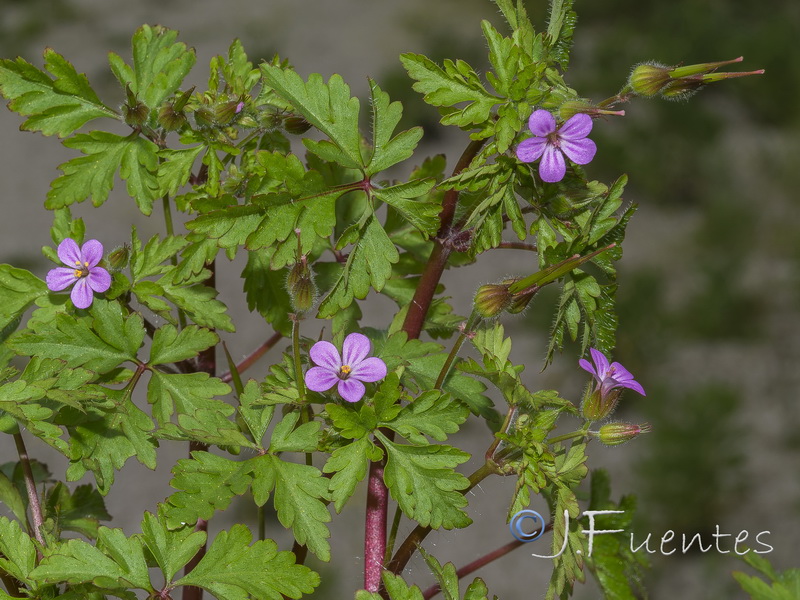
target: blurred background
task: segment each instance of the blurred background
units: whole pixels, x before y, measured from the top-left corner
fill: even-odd
[[[650,532],[656,540],[668,529],[687,534],[701,533],[708,544],[717,524],[724,533],[768,531],[774,551],[765,555],[779,570],[796,565],[800,542],[800,402],[800,215],[796,190],[800,187],[800,80],[795,40],[800,39],[800,4],[794,0],[676,1],[607,0],[575,3],[579,18],[568,84],[596,102],[618,92],[634,63],[651,60],[671,65],[746,57],[730,70],[766,69],[766,75],[724,82],[701,91],[688,102],[636,100],[625,106],[626,118],[596,122],[592,136],[600,150],[586,173],[606,183],[627,172],[626,200],[640,206],[629,227],[620,274],[617,358],[646,386],[647,398],[626,394],[615,418],[652,424],[654,432],[620,448],[590,447],[589,466],[610,471],[614,498],[630,493],[638,496],[637,544]],[[124,101],[104,58],[109,50],[128,58],[130,35],[143,22],[181,30],[180,39],[197,50],[198,63],[186,84],[205,85],[208,61],[239,37],[254,63],[280,52],[302,74],[339,72],[364,99],[369,75],[406,106],[406,125],[424,123],[427,132],[413,162],[444,151],[452,164],[466,141],[464,133],[439,129],[437,113],[416,96],[396,56],[403,51],[423,52],[433,59],[464,58],[480,71],[486,68],[486,50],[478,22],[486,17],[502,30],[502,18],[488,0],[336,0],[190,0],[0,0],[0,57],[22,56],[40,67],[43,47],[53,47],[84,72],[109,106]],[[5,110],[0,111],[0,196],[4,210],[0,226],[0,261],[31,269],[42,277],[50,266],[39,250],[49,242],[50,215],[42,206],[58,165],[75,155],[50,138],[18,131],[21,118]],[[671,597],[676,590],[689,599],[744,598],[729,573],[749,569],[733,555],[712,552],[652,556],[646,585],[652,598]],[[576,369],[577,346],[567,347],[551,368],[540,374],[555,296],[544,294],[524,316],[504,321],[515,342],[512,360],[527,365],[527,383],[536,388],[555,388],[576,402],[587,377]],[[428,549],[441,560],[461,565],[511,540],[503,518],[514,482],[488,480],[470,495],[470,512],[477,523],[464,533],[446,532],[429,536]],[[148,471],[129,461],[107,500],[114,525],[136,533],[141,514],[169,494],[169,466],[186,453],[182,445],[162,445],[158,484],[143,486]],[[329,580],[315,598],[347,597],[361,582],[363,492],[332,525],[334,564],[309,563]],[[550,563],[529,556],[547,549],[532,543],[477,573],[500,598],[537,597],[544,593]],[[75,207],[92,237],[102,237],[107,249],[128,240],[132,222],[144,237],[161,231],[160,218],[145,219],[117,188],[101,210]],[[445,283],[463,315],[477,285],[529,269],[530,258],[499,249],[482,257],[476,265],[446,273]],[[217,276],[240,333],[227,339],[235,355],[245,355],[270,334],[260,317],[248,314],[240,295],[239,264]],[[255,523],[251,508],[243,502],[212,523],[212,532],[237,521]],[[480,456],[491,440],[485,426],[474,423],[465,428],[469,448]],[[30,439],[29,452],[49,464],[55,478],[63,478],[65,461]],[[546,28],[546,2],[527,0],[528,12],[538,30]],[[409,564],[409,579],[424,586],[432,580],[422,560]],[[382,326],[386,305],[366,306],[365,324]],[[16,460],[10,440],[1,440],[0,463]],[[289,539],[274,519],[268,532],[288,549]],[[577,584],[576,598],[597,598],[596,587]],[[248,374],[259,378],[277,355],[275,351]]]

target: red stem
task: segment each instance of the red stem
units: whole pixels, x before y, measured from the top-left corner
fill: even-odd
[[[28,455],[21,433],[13,434],[22,469],[31,513],[33,534],[36,539],[43,548],[45,543],[41,530],[43,523],[43,515]]]
[[[387,528],[386,529],[389,496],[388,491],[383,481],[384,464],[383,460],[370,463],[365,531],[365,550],[364,583],[365,589],[370,592],[377,592],[380,588],[386,544]]]
[[[249,368],[265,354],[271,349],[283,338],[283,334],[276,332],[248,356],[243,359],[236,367],[237,370],[240,374]],[[232,380],[232,372],[228,372],[219,377],[224,382],[229,384]]]

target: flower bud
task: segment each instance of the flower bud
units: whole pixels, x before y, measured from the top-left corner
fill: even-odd
[[[283,124],[284,129],[289,133],[297,135],[303,134],[310,129],[311,125],[306,119],[300,116],[296,116],[292,115],[284,119]]]
[[[517,293],[513,295],[511,303],[507,311],[512,314],[518,314],[527,308],[528,305],[534,296],[541,288],[540,286],[535,286],[535,285],[525,290]]]
[[[629,85],[637,95],[648,97],[653,97],[660,93],[663,88],[671,81],[670,72],[671,68],[657,63],[642,63],[634,67],[629,78]]]
[[[214,115],[216,123],[220,125],[226,125],[232,122],[234,118],[241,110],[240,108],[237,112],[240,102],[237,100],[233,100],[216,105],[214,109]]]
[[[298,313],[303,313],[307,311],[313,306],[316,296],[316,287],[311,277],[303,277],[297,281],[295,285],[289,290],[291,303],[294,311]]]
[[[133,127],[138,127],[145,123],[148,117],[149,111],[145,104],[137,101],[134,105],[128,104],[123,105],[123,111],[125,123]]]
[[[581,408],[583,416],[589,421],[596,421],[604,419],[611,414],[616,407],[622,391],[620,388],[611,389],[605,394],[601,394],[601,387],[595,387],[584,401]]]
[[[474,304],[475,308],[480,315],[485,318],[491,318],[497,316],[509,307],[513,300],[513,296],[509,290],[509,284],[487,284],[480,287],[477,292],[474,299]]]
[[[168,131],[174,131],[180,129],[186,122],[186,117],[182,110],[177,110],[172,102],[168,102],[161,106],[158,116],[158,121],[161,127]]]
[[[130,256],[130,247],[127,243],[116,248],[109,253],[106,260],[109,267],[114,271],[118,271],[126,267],[128,264]]]
[[[201,107],[196,110],[194,114],[196,123],[197,123],[198,127],[203,128],[213,125],[214,117],[213,113],[207,107]]]
[[[620,445],[637,437],[641,434],[650,432],[651,428],[649,424],[638,425],[618,422],[619,423],[609,423],[601,426],[598,432],[590,432],[596,437],[605,445],[610,446]]]

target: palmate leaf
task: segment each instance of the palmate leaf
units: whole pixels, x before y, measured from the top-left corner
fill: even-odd
[[[432,390],[424,393],[402,409],[397,416],[381,424],[395,431],[412,443],[421,445],[428,444],[426,435],[438,441],[443,441],[447,439],[447,435],[457,432],[461,424],[466,420],[470,413],[469,408],[464,404],[436,390]]]
[[[194,50],[179,42],[175,42],[178,32],[159,26],[144,25],[135,32],[132,41],[133,67],[127,65],[121,57],[114,53],[109,53],[109,62],[114,75],[123,87],[130,86],[131,91],[148,107],[152,109],[158,108],[163,101],[177,90],[184,78],[195,64],[196,58]]]
[[[361,137],[358,126],[359,102],[357,98],[351,97],[349,87],[338,74],[333,74],[326,85],[321,75],[315,73],[310,75],[306,83],[295,71],[263,63],[261,69],[265,83],[287,102],[310,123],[324,133],[331,140],[315,141],[304,139],[303,141],[307,148],[325,160],[336,162],[345,167],[362,170],[366,167],[361,152]]]
[[[449,529],[465,527],[473,521],[461,509],[468,504],[466,498],[459,491],[467,488],[469,484],[467,478],[452,469],[458,465],[469,460],[470,455],[455,448],[443,445],[411,446],[396,444],[377,430],[374,435],[380,440],[387,452],[387,462],[385,470],[385,480],[392,496],[406,515],[423,526]]]
[[[96,547],[82,540],[74,539],[48,548],[39,566],[31,572],[31,577],[43,583],[57,583],[66,582],[75,584],[90,583],[102,588],[110,590],[133,588],[153,592],[154,588],[150,582],[148,569],[142,544],[137,536],[126,538],[122,530],[100,527]]]
[[[106,495],[114,481],[114,471],[122,468],[128,459],[135,456],[139,462],[152,470],[156,468],[156,453],[157,441],[149,434],[153,427],[153,421],[130,400],[130,390],[115,390],[104,388],[106,399],[113,403],[113,408],[108,412],[95,407],[88,410],[88,417],[80,423],[68,426],[70,437],[69,455],[71,463],[67,471],[67,481],[78,481],[89,470],[93,472],[100,493]]]
[[[63,142],[65,146],[81,150],[85,156],[77,157],[59,166],[64,174],[52,181],[44,207],[52,210],[83,201],[90,197],[94,206],[100,206],[106,201],[114,183],[114,176],[118,169],[121,178],[126,181],[128,194],[135,199],[141,212],[148,216],[152,211],[153,201],[158,197],[159,185],[156,175],[158,168],[157,145],[134,132],[126,137],[102,131],[96,131],[89,134],[79,134]]]
[[[89,84],[85,75],[77,73],[73,66],[54,50],[47,48],[44,54],[45,68],[54,78],[21,58],[0,60],[0,93],[10,101],[9,108],[21,115],[30,117],[22,124],[21,129],[31,131],[39,131],[46,135],[68,136],[91,120],[104,117],[119,119],[118,115],[101,102]]]
[[[219,339],[216,333],[207,329],[200,328],[194,325],[189,325],[179,332],[173,325],[165,325],[156,330],[154,334],[148,364],[152,366],[159,364],[178,362],[195,356],[200,352],[218,343]]]
[[[412,79],[417,81],[412,87],[424,96],[425,102],[443,109],[441,123],[445,125],[456,125],[463,128],[470,128],[485,123],[490,117],[491,108],[503,99],[489,93],[484,87],[475,71],[465,62],[461,60],[456,61],[444,60],[444,69],[423,55],[407,53],[400,56],[401,61]],[[462,103],[467,103],[462,109],[455,106]]]
[[[252,535],[245,525],[234,525],[230,530],[221,532],[215,539],[202,559],[189,574],[175,582],[176,585],[190,585],[200,587],[210,592],[219,600],[248,600],[253,597],[265,600],[280,600],[284,597],[295,599],[312,592],[320,584],[319,576],[307,567],[295,564],[295,556],[289,551],[278,551],[276,544],[271,540],[258,541],[250,547]]]
[[[284,527],[291,528],[298,543],[303,544],[321,560],[330,561],[330,546],[327,540],[331,535],[326,524],[332,519],[324,501],[328,500],[329,483],[319,470],[312,466],[285,461],[271,454],[266,454],[247,461],[252,465],[253,473],[252,489],[256,504],[262,505],[267,501],[270,491],[274,488],[273,502],[280,522]]]
[[[100,373],[106,373],[126,361],[135,361],[137,352],[143,341],[145,333],[141,317],[136,314],[125,314],[120,304],[96,298],[89,312],[93,318],[77,318],[63,313],[57,314],[53,321],[45,324],[33,331],[24,331],[17,334],[8,342],[17,353],[29,356],[60,359],[69,367],[82,367]]]
[[[388,94],[382,91],[373,79],[369,79],[371,95],[373,142],[373,152],[366,169],[366,175],[371,176],[409,158],[412,154],[423,134],[422,127],[416,127],[402,132],[393,137],[391,137],[402,116],[402,106],[400,102],[390,102]]]
[[[376,218],[372,216],[367,221],[337,281],[319,307],[319,318],[329,318],[352,303],[355,298],[362,299],[366,297],[371,287],[378,291],[382,289],[386,281],[391,275],[392,265],[399,260],[399,254],[396,248]]]
[[[251,204],[238,205],[232,196],[226,198],[231,206],[203,214],[186,224],[190,230],[216,240],[219,247],[229,249],[244,245],[249,251],[272,247],[271,268],[277,269],[296,261],[298,230],[302,253],[309,253],[320,238],[330,237],[336,223],[335,200],[350,190],[345,187],[329,188],[319,172],[312,170],[307,171],[298,158],[291,154],[260,152],[257,160],[267,174],[257,184],[252,191]]]
[[[367,473],[370,461],[379,460],[382,456],[382,452],[370,442],[368,438],[364,437],[356,440],[349,444],[336,449],[325,464],[323,472],[328,474],[333,473],[329,485],[331,498],[333,501],[336,512],[340,513],[348,499],[352,496],[358,483],[364,479]]]
[[[36,566],[36,546],[28,534],[21,529],[18,522],[10,520],[4,516],[0,516],[0,569],[17,580],[36,589],[36,585],[29,576]]]
[[[374,189],[372,193],[374,197],[386,203],[397,211],[408,222],[418,229],[426,239],[436,234],[439,227],[439,214],[441,210],[441,205],[438,197],[430,193],[436,183],[432,177],[414,180],[385,188]]]
[[[158,516],[146,511],[141,525],[142,531],[140,538],[162,572],[167,585],[171,584],[176,573],[191,560],[206,541],[206,533],[202,531],[195,531],[193,527],[186,527],[173,531],[168,528],[162,511],[160,510]]]
[[[3,263],[0,267],[0,340],[5,339],[28,307],[39,297],[48,292],[45,282],[26,270],[16,268]]]

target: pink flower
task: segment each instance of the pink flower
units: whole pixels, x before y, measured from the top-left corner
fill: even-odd
[[[564,155],[576,164],[584,165],[592,161],[597,149],[595,143],[587,137],[593,126],[591,117],[582,113],[575,114],[558,128],[552,114],[546,110],[540,109],[532,113],[529,120],[529,127],[534,136],[520,143],[515,153],[521,162],[533,162],[541,158],[539,173],[542,180],[546,182],[557,182],[562,180],[566,172],[566,166]]]
[[[61,291],[74,284],[70,297],[76,308],[85,309],[92,304],[94,292],[101,293],[109,289],[111,282],[111,277],[107,270],[97,266],[103,256],[103,245],[98,241],[93,239],[86,241],[80,249],[72,238],[66,238],[60,244],[57,251],[58,258],[68,267],[60,267],[50,270],[46,277],[47,286],[52,291]]]
[[[593,375],[599,387],[601,396],[607,396],[610,391],[616,388],[626,388],[631,389],[644,396],[646,395],[642,386],[636,381],[631,373],[618,362],[614,362],[609,365],[608,359],[598,350],[591,348],[590,352],[594,366],[585,359],[579,359],[579,366],[586,371]]]
[[[364,395],[366,390],[362,382],[375,382],[384,378],[388,372],[385,363],[377,357],[368,357],[371,347],[369,339],[364,335],[357,333],[351,333],[344,340],[341,357],[334,345],[326,341],[320,341],[314,344],[310,351],[310,357],[317,366],[310,368],[305,375],[305,382],[308,389],[318,392],[327,391],[337,384],[337,392],[348,402],[358,402]]]

